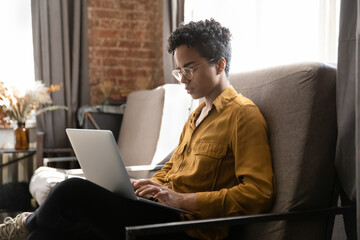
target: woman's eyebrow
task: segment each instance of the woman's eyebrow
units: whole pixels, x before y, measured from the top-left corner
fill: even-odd
[[[194,61],[190,61],[192,62],[189,62],[183,65],[183,68],[187,67],[192,64],[196,62]]]
[[[189,62],[185,64],[184,64],[182,68],[185,68],[194,63],[195,63],[195,61],[191,61]],[[178,65],[177,69],[181,69],[180,65],[179,67]]]

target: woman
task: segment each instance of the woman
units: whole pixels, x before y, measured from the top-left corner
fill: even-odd
[[[183,220],[201,219],[264,212],[270,208],[273,196],[274,182],[270,151],[267,136],[267,127],[265,121],[257,107],[248,99],[236,93],[230,84],[228,78],[231,56],[230,31],[212,19],[182,25],[173,32],[169,39],[169,53],[174,54],[178,69],[173,71],[173,76],[184,84],[186,92],[196,99],[203,98],[204,100],[188,119],[181,134],[179,143],[170,161],[149,180],[131,180],[137,195],[148,198],[154,198],[165,204],[193,212],[194,214],[179,214],[171,211],[125,199],[88,181],[79,179],[70,179],[62,182],[53,188],[45,202],[33,213],[25,213],[18,215],[15,219],[7,218],[4,224],[0,225],[0,236],[11,237],[8,239],[112,239],[124,237],[124,226]],[[226,227],[208,230],[195,230],[165,237],[169,239],[224,239],[228,233]]]

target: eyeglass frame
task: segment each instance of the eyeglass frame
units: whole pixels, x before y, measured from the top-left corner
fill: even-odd
[[[210,63],[212,61],[216,59],[217,58],[213,58],[207,61],[208,62],[200,63],[200,64],[196,66],[191,68],[189,67],[182,68],[176,69],[172,71],[172,76],[173,74],[174,78],[180,82],[181,82],[182,77],[184,77],[189,80],[192,80],[193,76],[193,74],[194,70],[198,68],[202,65],[206,63]],[[187,77],[185,74],[185,70],[189,70],[190,76],[192,77]],[[180,78],[176,77],[179,76]]]

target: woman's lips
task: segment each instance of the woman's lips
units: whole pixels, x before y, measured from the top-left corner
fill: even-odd
[[[187,93],[190,94],[193,92],[193,89],[190,89],[186,88]]]

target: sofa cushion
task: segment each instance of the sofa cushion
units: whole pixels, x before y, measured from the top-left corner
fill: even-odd
[[[62,181],[68,178],[74,177],[85,178],[81,170],[81,169],[66,170],[42,166],[36,169],[30,181],[29,188],[30,193],[35,200],[40,205],[44,202],[48,195],[50,191],[57,183]]]

